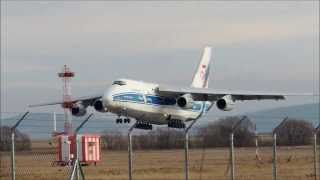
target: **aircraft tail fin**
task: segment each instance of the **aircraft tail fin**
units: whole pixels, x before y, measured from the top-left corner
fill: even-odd
[[[197,88],[208,88],[208,83],[210,71],[210,67],[211,51],[211,47],[205,47],[202,57],[194,75],[193,80],[191,86]]]

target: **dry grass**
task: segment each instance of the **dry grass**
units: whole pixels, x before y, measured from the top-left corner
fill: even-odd
[[[149,179],[156,180],[165,180],[163,179],[173,180],[184,179],[184,172],[183,168],[184,160],[184,150],[151,150],[149,151],[135,151],[133,161],[134,167],[133,178],[139,180],[145,180]],[[50,179],[67,179],[71,169],[67,167],[52,167],[50,163],[56,159],[55,149],[46,142],[41,141],[33,142],[33,150],[29,152],[18,152],[16,156],[17,172],[17,180]],[[207,149],[204,151],[200,149],[190,149],[190,179],[197,179],[208,180],[217,179],[221,180],[228,179],[228,158],[229,152],[227,148],[219,148],[215,149]],[[296,180],[315,179],[312,175],[313,167],[313,154],[311,146],[309,147],[302,147],[292,148],[282,147],[278,149],[279,156],[278,173],[279,179],[283,180]],[[261,161],[255,160],[255,148],[236,148],[236,179],[249,180],[266,180],[272,179],[272,149],[268,147],[260,149]],[[128,155],[126,151],[103,151],[103,160],[95,166],[92,165],[83,167],[87,179],[96,179],[94,180],[104,179],[123,180],[128,179],[128,166],[127,168]],[[1,153],[1,179],[10,179],[10,153]]]

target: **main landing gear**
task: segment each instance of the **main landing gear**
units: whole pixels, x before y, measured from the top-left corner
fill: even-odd
[[[183,121],[174,119],[172,119],[168,121],[168,127],[181,129],[184,128],[185,128],[185,123]]]
[[[116,119],[116,123],[118,124],[119,123],[130,123],[130,119],[128,118],[123,118],[123,119],[119,117],[119,118]]]
[[[135,126],[135,128],[139,129],[148,130],[152,130],[152,125],[147,123],[141,122],[137,122]]]

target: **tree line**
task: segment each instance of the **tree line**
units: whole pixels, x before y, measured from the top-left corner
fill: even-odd
[[[234,126],[240,121],[241,117],[234,116],[219,119],[204,126],[197,127],[190,135],[189,142],[190,148],[202,148],[225,147],[229,146],[229,136],[233,129],[234,129],[234,145],[237,147],[247,147],[254,146],[256,137],[255,130],[255,124],[248,117],[244,118],[239,126],[235,130]],[[159,127],[157,129],[133,135],[133,140],[132,144],[134,149],[179,149],[184,147],[184,131],[165,127]],[[280,145],[291,146],[308,145],[312,144],[312,140],[314,128],[310,122],[303,120],[289,118],[277,128],[277,144]],[[102,147],[105,149],[120,150],[127,150],[127,134],[116,130],[111,132],[107,131],[103,132],[101,137]],[[11,128],[3,125],[0,129],[0,151],[9,151],[11,148]],[[15,140],[16,151],[31,150],[31,141],[28,135],[17,130]],[[272,144],[272,140],[270,139],[259,138],[259,144],[262,145],[268,146]]]
[[[237,147],[247,147],[254,146],[256,136],[255,129],[255,125],[248,117],[244,118],[237,128],[233,129],[235,125],[240,121],[241,117],[233,116],[235,117],[230,117],[222,118],[214,122],[209,123],[208,125],[196,128],[196,131],[191,134],[189,140],[189,144],[191,148],[202,148],[225,147],[229,146],[230,140],[229,141],[230,133],[234,130],[234,145]],[[134,149],[176,149],[183,148],[184,144],[184,131],[165,127],[161,127],[146,133],[134,135],[132,143]],[[288,119],[277,128],[277,144],[289,146],[308,145],[312,144],[313,131],[314,129],[311,123],[305,120],[293,119]],[[104,132],[102,136],[102,146],[104,149],[121,150],[127,150],[127,134],[124,134],[119,131],[114,131],[112,132]],[[259,142],[259,144],[266,145],[271,145],[272,141],[270,139],[263,142]],[[263,140],[259,138],[260,141]]]
[[[15,136],[15,150],[19,151],[26,150],[30,150],[31,148],[31,141],[28,135],[19,131],[20,130],[16,129]],[[10,151],[11,149],[11,128],[7,126],[0,126],[0,151]]]

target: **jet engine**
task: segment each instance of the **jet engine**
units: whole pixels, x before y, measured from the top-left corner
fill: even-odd
[[[73,116],[83,116],[87,113],[87,109],[86,108],[83,104],[79,103],[80,104],[76,104],[71,108],[71,112]]]
[[[177,103],[179,107],[187,109],[192,109],[194,99],[193,101],[193,99],[191,94],[186,94],[182,96],[181,96],[177,99]]]
[[[103,104],[102,100],[96,100],[93,105],[95,110],[99,112],[106,112],[106,109]]]
[[[233,100],[231,95],[225,95],[225,96],[218,100],[216,103],[217,108],[224,111],[229,111],[233,109],[235,104],[234,100]]]

